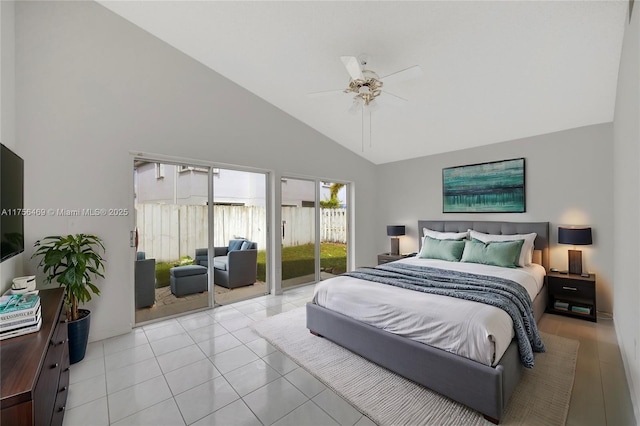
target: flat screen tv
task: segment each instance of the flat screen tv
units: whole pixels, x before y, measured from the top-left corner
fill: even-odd
[[[24,251],[24,217],[22,213],[24,196],[24,160],[18,156],[4,145],[0,144],[0,253],[0,261],[4,261]]]

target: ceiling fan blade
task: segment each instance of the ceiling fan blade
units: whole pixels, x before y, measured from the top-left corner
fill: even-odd
[[[341,59],[347,70],[347,71],[353,80],[364,80],[364,78],[359,62],[357,58],[352,56],[341,56]]]
[[[381,78],[381,80],[386,84],[391,83],[391,84],[419,77],[423,75],[423,71],[420,67],[416,65],[396,72]]]
[[[407,99],[386,91],[384,91],[380,96],[376,98],[376,101],[382,103],[380,104],[396,107],[405,105],[408,101]]]
[[[331,90],[327,91],[323,91],[307,93],[307,96],[314,98],[319,97],[324,97],[324,96],[340,94],[344,93],[344,91],[342,90]]]

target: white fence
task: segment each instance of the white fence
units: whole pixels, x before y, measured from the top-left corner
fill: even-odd
[[[136,219],[139,239],[138,250],[145,252],[147,258],[154,258],[158,261],[174,261],[185,255],[194,257],[196,248],[206,248],[208,231],[207,206],[201,205],[179,205],[137,204],[136,209]],[[214,208],[214,246],[227,246],[229,239],[241,237],[257,242],[259,249],[266,249],[266,211],[265,207],[241,206],[215,206]],[[311,243],[315,241],[314,218],[314,207],[283,207],[280,235],[284,247]],[[321,209],[321,242],[346,243],[347,233],[347,222],[346,209]]]

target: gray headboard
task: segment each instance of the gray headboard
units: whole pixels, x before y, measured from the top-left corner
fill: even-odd
[[[426,220],[425,220],[418,220],[419,245],[421,248],[423,231],[421,229],[426,228],[442,232],[464,232],[470,229],[480,232],[491,234],[501,234],[505,235],[516,234],[536,233],[537,235],[534,245],[534,250],[542,250],[542,265],[549,271],[549,222],[511,222],[489,221]]]

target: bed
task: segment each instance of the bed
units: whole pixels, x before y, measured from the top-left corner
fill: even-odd
[[[324,337],[392,371],[480,412],[490,421],[498,423],[510,398],[524,370],[520,357],[516,338],[507,343],[498,359],[483,363],[379,328],[314,303],[308,303],[307,308],[307,327],[313,334]],[[543,272],[548,270],[549,222],[498,222],[476,221],[436,221],[422,220],[417,222],[422,242],[422,228],[443,232],[464,232],[470,229],[484,233],[508,235],[536,233],[534,245],[536,263],[542,264]],[[546,307],[547,294],[544,276],[541,287],[533,301],[535,321],[539,321]]]

